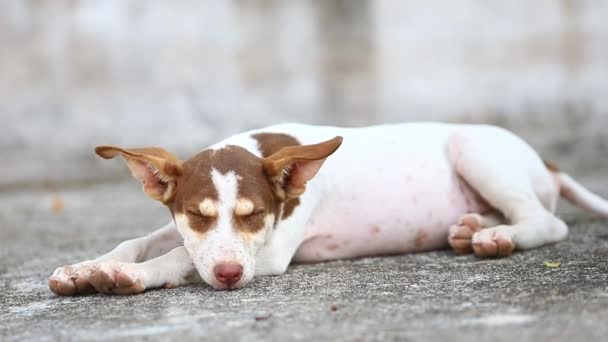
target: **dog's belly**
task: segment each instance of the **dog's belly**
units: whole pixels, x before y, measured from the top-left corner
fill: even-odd
[[[295,262],[312,262],[344,258],[417,252],[437,249],[447,246],[448,228],[459,220],[462,215],[473,212],[482,213],[489,211],[489,207],[478,195],[473,192],[465,182],[455,176],[448,177],[430,173],[418,175],[434,182],[416,184],[414,176],[407,186],[400,187],[396,184],[387,191],[378,190],[366,191],[371,189],[363,187],[349,196],[340,196],[340,204],[334,205],[328,204],[312,217],[307,228],[307,238],[299,248],[295,256]]]
[[[336,185],[321,201],[308,222],[306,229],[306,238],[297,251],[294,262],[312,262],[344,258],[416,252],[446,247],[449,227],[457,222],[464,213],[484,213],[492,209],[456,174],[445,153],[445,145],[440,141],[422,149],[411,149],[404,146],[396,146],[394,150],[385,151],[381,154],[362,155],[367,160],[359,160],[365,167],[357,167],[355,162],[347,160],[339,161],[342,168],[348,170],[348,174],[334,180]],[[384,161],[386,154],[392,155],[390,160]]]

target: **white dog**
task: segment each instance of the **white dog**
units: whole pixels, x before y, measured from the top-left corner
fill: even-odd
[[[608,202],[591,193],[554,167],[546,165],[532,148],[508,131],[490,126],[415,123],[358,128],[326,127],[294,124],[278,125],[233,136],[184,161],[160,148],[127,149],[109,146],[96,147],[96,152],[103,158],[123,157],[135,178],[141,180],[146,195],[165,204],[173,216],[171,223],[147,236],[124,242],[111,252],[95,260],[58,268],[49,280],[51,290],[58,295],[93,293],[134,294],[151,288],[179,286],[203,281],[217,289],[239,288],[250,282],[255,275],[276,275],[284,273],[291,262],[313,262],[337,259],[424,251],[443,248],[449,244],[457,253],[473,253],[481,257],[503,257],[518,249],[529,249],[566,239],[568,226],[553,213],[560,195],[589,211],[608,217]]]

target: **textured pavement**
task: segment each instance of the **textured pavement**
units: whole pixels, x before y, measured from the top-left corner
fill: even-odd
[[[608,250],[608,220],[590,217],[566,205],[561,205],[560,214],[571,226],[571,234],[567,241],[499,260],[481,260],[471,256],[455,256],[448,250],[420,254],[292,266],[284,276],[260,277],[245,289],[228,292],[216,291],[205,285],[152,291],[136,296],[114,296],[98,295],[68,298],[55,297],[47,288],[47,278],[56,266],[73,263],[105,253],[123,240],[142,235],[166,223],[170,216],[163,207],[144,197],[135,181],[126,181],[75,185],[58,189],[38,187],[20,191],[6,190],[0,193],[0,285],[0,340],[85,340],[126,339],[155,340],[175,339],[238,340],[429,340],[472,341],[483,339],[498,341],[598,341],[608,336]],[[578,178],[595,191],[608,197],[608,184],[604,167]],[[562,261],[559,268],[547,268],[543,261]]]

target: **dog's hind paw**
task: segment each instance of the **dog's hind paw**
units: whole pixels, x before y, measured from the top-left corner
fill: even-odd
[[[476,255],[480,257],[503,257],[510,256],[513,252],[515,248],[513,241],[511,232],[507,229],[508,227],[500,227],[485,229],[479,232],[475,233],[472,239],[472,246]]]
[[[472,241],[473,235],[482,229],[482,217],[478,214],[467,214],[460,219],[459,223],[449,228],[448,242],[456,254],[470,254],[474,252]]]

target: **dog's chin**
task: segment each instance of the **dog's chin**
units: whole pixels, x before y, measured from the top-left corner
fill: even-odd
[[[241,289],[242,288],[246,286],[249,281],[247,280],[243,280],[243,279],[238,282],[229,286],[227,285],[214,280],[210,281],[205,280],[206,283],[210,286],[216,290],[224,290],[228,291]]]

